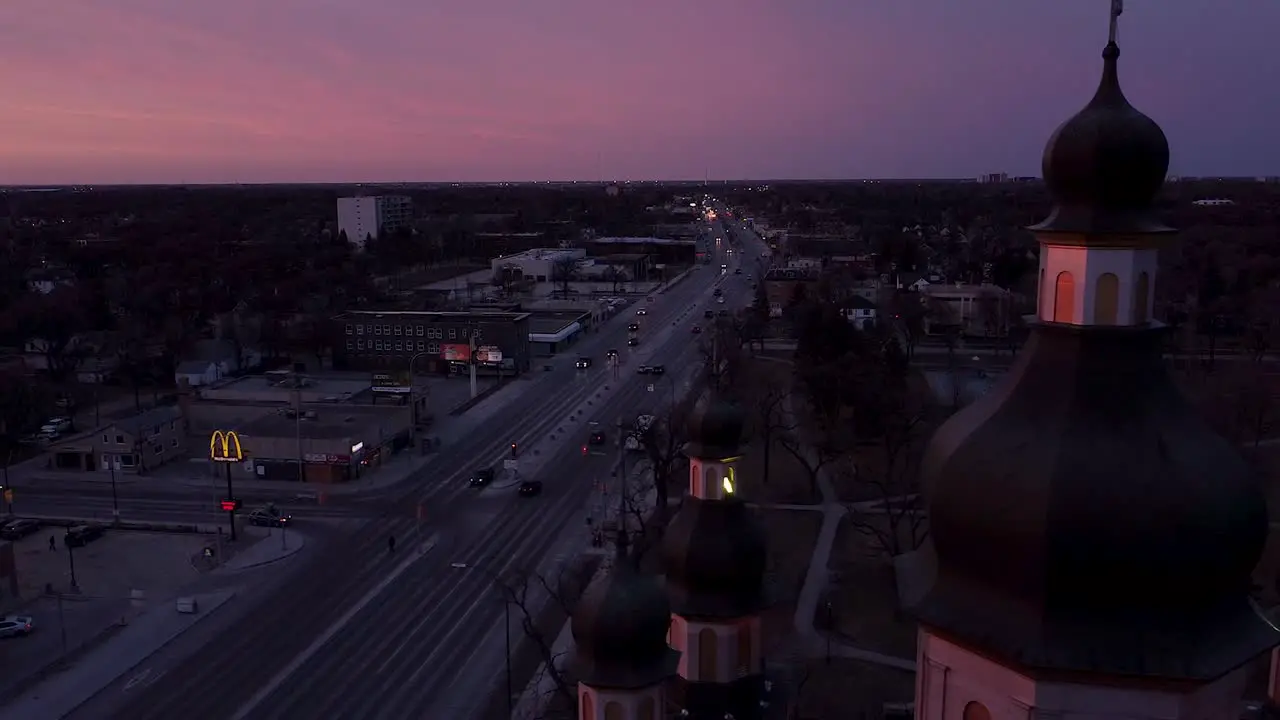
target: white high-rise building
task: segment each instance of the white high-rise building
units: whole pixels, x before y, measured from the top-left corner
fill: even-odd
[[[381,231],[392,231],[408,225],[412,215],[412,200],[406,196],[362,196],[337,198],[338,232],[345,232],[350,242],[362,251],[368,238],[376,239]]]

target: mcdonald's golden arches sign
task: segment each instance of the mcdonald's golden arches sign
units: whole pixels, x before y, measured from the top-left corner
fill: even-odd
[[[209,448],[211,460],[221,462],[243,462],[243,452],[238,436],[234,431],[224,431],[218,430],[211,435]]]

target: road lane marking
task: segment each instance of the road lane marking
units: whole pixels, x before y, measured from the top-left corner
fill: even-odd
[[[294,673],[347,625],[353,618],[413,565],[421,559],[423,554],[436,544],[437,537],[433,536],[423,544],[423,550],[419,554],[407,553],[405,559],[349,609],[343,615],[278,673],[237,711],[232,720],[243,720]]]

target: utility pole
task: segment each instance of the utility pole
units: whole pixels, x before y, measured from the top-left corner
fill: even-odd
[[[111,456],[109,461],[111,484],[113,508],[113,516],[116,523],[118,523],[120,518],[120,511],[118,505],[117,485],[116,474],[116,464],[118,460],[116,456]]]
[[[476,354],[477,346],[475,336],[475,328],[474,324],[468,338],[469,346],[469,355],[468,359],[469,363],[470,395],[472,399],[476,398],[478,393],[477,384],[477,361]]]
[[[233,492],[232,479],[231,462],[224,462],[227,494],[228,501],[233,502],[235,497]],[[232,508],[226,511],[229,529],[229,540],[233,542],[237,539],[235,521],[235,510],[233,506]]]
[[[626,510],[627,506],[626,491],[627,491],[625,434],[626,430],[625,416],[620,415],[618,421],[618,487],[619,497],[617,527],[616,533],[625,533],[624,525],[627,521]]]
[[[295,423],[296,443],[298,463],[298,479],[301,484],[306,482],[305,470],[301,426],[302,412],[301,389],[301,377],[295,373],[294,392],[295,390]]]

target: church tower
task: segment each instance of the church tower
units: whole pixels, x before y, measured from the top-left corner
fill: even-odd
[[[668,642],[681,653],[673,695],[675,704],[694,720],[706,719],[722,720],[728,713],[736,720],[749,720],[760,717],[764,685],[760,612],[766,605],[763,587],[767,544],[761,524],[736,495],[735,464],[738,458],[745,419],[740,408],[721,400],[709,399],[700,404],[689,421],[689,441],[683,449],[690,460],[689,496],[666,530],[661,548],[673,613]]]
[[[1115,27],[1121,4],[1113,0],[1111,39],[1104,51],[1102,80],[1092,101],[1054,133],[1043,155],[1043,174],[1056,206],[1045,221],[1031,228],[1041,245],[1039,308],[1030,341],[1001,385],[943,425],[929,444],[922,470],[931,526],[935,577],[914,611],[920,622],[916,702],[917,720],[1043,717],[1222,720],[1237,718],[1248,662],[1280,643],[1280,632],[1263,617],[1249,596],[1252,574],[1268,530],[1265,501],[1248,467],[1232,445],[1214,433],[1180,395],[1165,372],[1161,350],[1162,326],[1150,318],[1159,246],[1173,232],[1160,223],[1153,205],[1168,169],[1169,148],[1161,128],[1130,105],[1119,87]]]
[[[671,606],[658,578],[642,575],[627,556],[626,528],[620,528],[613,568],[595,579],[585,592],[573,615],[571,629],[574,640],[572,671],[578,681],[578,720],[659,720],[666,717],[664,683],[675,674],[678,654],[667,645],[668,627],[671,621]]]

